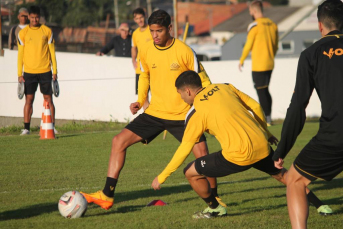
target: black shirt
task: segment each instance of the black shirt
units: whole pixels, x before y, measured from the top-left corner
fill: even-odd
[[[293,146],[297,137],[302,130],[306,119],[306,114],[305,110],[308,104],[314,88],[315,89],[321,102],[322,113],[320,119],[320,127],[318,133],[311,141],[315,141],[319,145],[325,148],[333,150],[339,149],[342,150],[343,146],[343,36],[341,32],[337,31],[332,31],[301,53],[298,64],[296,83],[290,106],[287,111],[281,134],[281,139],[272,159],[276,161],[280,158],[285,158],[287,154]]]
[[[120,57],[131,57],[131,38],[130,34],[126,39],[121,39],[123,38],[119,35],[113,37],[110,42],[105,45],[100,51],[101,52],[105,54],[106,54],[112,50],[113,48],[115,51],[115,56]]]

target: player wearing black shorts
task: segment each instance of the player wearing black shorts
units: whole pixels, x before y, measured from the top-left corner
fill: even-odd
[[[213,195],[205,177],[221,177],[247,170],[251,168],[255,168],[272,176],[272,177],[285,184],[285,179],[284,175],[288,171],[285,169],[277,169],[274,165],[274,161],[272,160],[273,152],[269,144],[276,144],[278,140],[268,131],[263,112],[261,106],[256,101],[229,84],[212,84],[202,89],[201,79],[196,72],[192,71],[186,71],[180,75],[176,81],[175,85],[183,100],[187,103],[193,105],[186,118],[184,135],[181,144],[175,153],[172,159],[165,169],[153,181],[152,186],[155,190],[160,188],[160,184],[164,183],[169,176],[181,165],[190,153],[193,146],[201,137],[205,131],[215,136],[222,147],[221,151],[198,158],[183,169],[186,176],[195,192],[209,205],[204,211],[196,213],[192,218],[208,218],[227,215],[226,209],[221,206]],[[320,201],[311,191],[307,190],[309,201],[316,205]]]
[[[29,18],[30,24],[20,31],[18,35],[18,82],[25,82],[25,94],[24,119],[24,129],[21,134],[22,135],[30,134],[30,124],[33,111],[32,107],[36,91],[39,83],[40,90],[43,95],[44,100],[48,102],[50,107],[53,125],[55,121],[55,109],[52,98],[52,90],[51,81],[57,79],[57,68],[53,35],[51,29],[46,26],[39,23],[40,13],[40,8],[37,6],[31,6],[29,9]],[[53,71],[51,73],[51,66]]]
[[[130,110],[134,115],[142,107],[147,97],[149,87],[151,91],[151,101],[149,107],[123,129],[121,133],[115,136],[112,142],[112,147],[106,182],[104,189],[91,194],[83,193],[88,202],[97,204],[106,210],[113,206],[114,194],[120,172],[123,167],[125,162],[126,150],[129,146],[141,141],[148,143],[151,141],[163,131],[167,130],[180,141],[183,137],[184,125],[184,121],[190,106],[181,99],[175,89],[175,80],[181,73],[187,70],[194,70],[199,72],[202,76],[202,83],[205,87],[211,83],[207,75],[203,72],[195,54],[190,47],[170,35],[171,27],[171,18],[164,10],[158,10],[151,14],[148,22],[153,41],[149,42],[139,50],[142,69],[139,79],[138,96],[138,101],[130,104]],[[203,156],[208,154],[207,146],[203,135],[194,147],[193,152],[196,158]],[[217,193],[217,186],[215,178],[209,178],[214,195],[220,200]]]
[[[299,59],[295,89],[286,116],[283,126],[281,136],[281,140],[276,150],[273,158],[277,167],[282,168],[283,160],[294,145],[297,137],[303,129],[306,118],[306,109],[313,91],[315,89],[321,101],[322,113],[320,119],[320,126],[318,132],[303,149],[295,160],[289,171],[287,179],[287,198],[289,214],[293,228],[307,228],[308,206],[304,190],[311,182],[319,178],[328,181],[332,180],[336,176],[343,171],[343,69],[343,36],[342,32],[343,26],[343,3],[339,0],[324,1],[318,8],[317,14],[319,23],[319,29],[323,37],[311,46],[302,52]]]
[[[272,102],[272,98],[269,91],[269,84],[272,71],[274,67],[274,59],[278,46],[278,32],[277,25],[270,19],[263,15],[263,6],[262,1],[253,1],[249,6],[249,12],[254,21],[249,25],[247,30],[248,32],[247,38],[240,58],[239,69],[241,71],[244,61],[251,50],[252,68],[252,76],[255,88],[261,105],[265,114],[268,126],[272,124],[271,114]]]

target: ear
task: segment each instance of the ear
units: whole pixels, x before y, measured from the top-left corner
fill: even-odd
[[[192,92],[191,92],[190,88],[186,88],[186,92],[188,96],[190,96]]]
[[[168,32],[171,33],[172,29],[172,25],[171,23],[168,27]]]

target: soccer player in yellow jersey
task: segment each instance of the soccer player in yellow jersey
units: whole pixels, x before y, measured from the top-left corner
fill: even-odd
[[[18,82],[25,82],[25,97],[26,99],[24,109],[24,129],[21,135],[25,135],[30,133],[30,123],[33,110],[32,106],[37,88],[39,83],[41,93],[43,94],[44,100],[48,102],[50,107],[53,125],[55,121],[55,109],[52,98],[52,90],[51,81],[57,79],[57,68],[53,35],[51,29],[44,25],[40,25],[40,8],[37,6],[31,6],[29,9],[29,18],[30,24],[20,31],[18,35]],[[51,73],[51,66],[53,71]]]
[[[148,21],[153,40],[145,45],[140,51],[140,56],[142,68],[142,72],[140,76],[138,92],[138,101],[130,105],[131,112],[134,114],[142,107],[147,95],[149,87],[151,91],[151,103],[147,109],[124,128],[121,133],[115,136],[112,142],[112,147],[106,183],[104,189],[92,194],[83,193],[89,203],[93,202],[105,209],[112,207],[113,203],[114,192],[120,172],[124,165],[126,153],[126,149],[130,146],[138,142],[149,143],[163,131],[167,130],[180,142],[184,131],[184,121],[190,106],[182,100],[175,90],[175,80],[183,71],[192,70],[199,72],[200,68],[196,55],[190,47],[177,39],[171,37],[170,33],[172,28],[170,15],[161,9],[152,13]],[[196,158],[209,154],[208,153],[205,136],[203,134],[196,145],[194,145],[193,152]],[[210,181],[214,196],[218,198],[216,180],[212,178]],[[205,74],[201,73],[203,86],[207,86],[211,83],[209,79]]]
[[[140,63],[139,52],[144,45],[148,42],[152,40],[152,39],[150,31],[149,26],[146,21],[145,15],[145,11],[141,8],[138,8],[133,11],[134,20],[135,22],[139,27],[133,32],[132,36],[131,53],[133,66],[136,72],[136,81],[135,85],[136,89],[136,94],[138,94],[138,87],[139,75],[141,74]],[[147,98],[143,106],[145,110],[149,104],[148,100]]]
[[[220,205],[212,193],[206,177],[221,177],[240,172],[253,168],[257,169],[270,175],[277,180],[285,184],[285,177],[286,169],[277,169],[272,159],[273,151],[269,144],[277,144],[278,140],[268,131],[261,105],[247,95],[236,89],[233,85],[227,84],[213,84],[203,87],[199,75],[193,71],[184,71],[177,79],[175,83],[178,92],[186,103],[192,106],[187,115],[185,121],[185,131],[181,143],[174,156],[163,172],[154,179],[152,186],[155,190],[160,188],[160,184],[164,183],[169,176],[182,164],[205,131],[215,136],[221,145],[222,149],[221,151],[201,157],[190,163],[185,167],[184,172],[191,185],[194,190],[208,205],[206,209],[193,215],[193,218],[208,218],[227,215],[226,208]],[[318,201],[318,199],[311,191],[307,190],[308,198],[311,203]]]
[[[263,6],[261,1],[253,1],[249,7],[250,14],[253,18],[254,22],[249,25],[248,30],[248,34],[244,48],[240,59],[239,68],[241,72],[244,61],[251,50],[252,66],[252,76],[255,88],[261,105],[266,116],[267,122],[270,126],[272,121],[271,117],[272,99],[268,89],[273,68],[274,68],[274,59],[278,45],[278,30],[276,24],[268,18],[264,17],[263,12]]]

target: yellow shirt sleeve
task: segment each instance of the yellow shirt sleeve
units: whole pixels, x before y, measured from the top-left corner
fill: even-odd
[[[23,66],[24,50],[25,37],[22,31],[24,31],[23,30],[18,33],[18,39],[17,43],[18,47],[18,59],[17,63],[18,71],[18,77],[24,76],[23,75]]]
[[[200,63],[202,62],[199,62],[200,72],[198,73],[201,79],[202,85],[202,87],[206,87],[211,84],[210,78],[209,77],[202,64]]]
[[[50,54],[51,62],[52,62],[53,74],[57,74],[57,64],[55,52],[55,47],[54,43],[53,34],[51,30],[49,30],[49,34],[48,35],[49,39],[48,42],[48,46]]]
[[[140,107],[142,107],[148,95],[148,92],[150,84],[150,74],[148,66],[146,63],[144,55],[146,53],[143,51],[139,53],[140,58],[141,70],[142,71],[139,77],[138,86],[138,96],[137,103],[138,101],[140,103]]]
[[[195,112],[191,118],[189,120],[185,130],[181,145],[178,148],[173,157],[167,166],[163,171],[158,177],[158,180],[160,184],[164,183],[169,176],[178,169],[188,156],[192,150],[196,142],[198,142],[201,136],[205,131],[205,126],[204,122],[200,116]]]
[[[232,84],[229,85],[241,100],[246,109],[252,112],[254,116],[254,117],[260,124],[267,133],[269,139],[272,135],[273,136],[269,131],[267,127],[265,116],[262,108],[260,104],[249,96],[235,88]]]
[[[249,54],[250,50],[251,51],[255,38],[256,34],[257,34],[257,30],[256,26],[252,28],[251,28],[249,32],[248,33],[246,42],[244,47],[242,53],[240,60],[240,64],[242,64],[243,66],[244,61]]]

